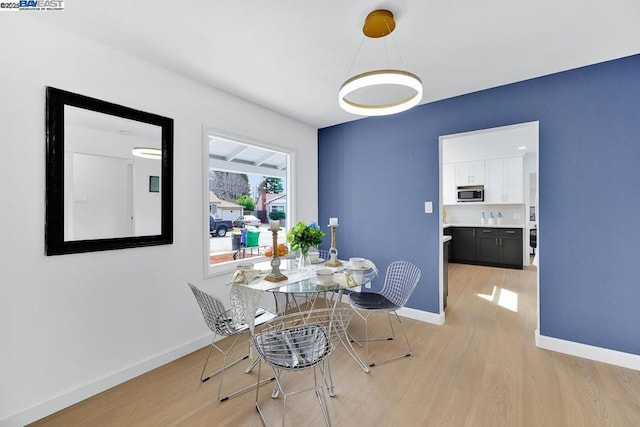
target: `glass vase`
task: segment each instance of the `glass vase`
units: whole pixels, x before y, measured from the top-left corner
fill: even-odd
[[[307,270],[311,268],[311,261],[310,259],[308,250],[306,251],[302,251],[301,249],[300,254],[298,260],[298,266],[297,264],[298,269],[303,270]]]

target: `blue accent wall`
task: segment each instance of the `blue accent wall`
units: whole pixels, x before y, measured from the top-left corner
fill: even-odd
[[[439,196],[438,136],[539,120],[539,197],[540,331],[542,335],[640,355],[640,132],[640,55],[624,58],[423,105],[398,115],[363,119],[319,130],[319,218],[339,217],[338,242],[340,257],[365,256],[375,261],[382,271],[376,287],[381,284],[387,264],[403,259],[417,263],[423,276],[407,306],[434,313],[439,311],[438,255],[441,231],[437,213],[424,214],[424,201],[433,201],[435,212]]]

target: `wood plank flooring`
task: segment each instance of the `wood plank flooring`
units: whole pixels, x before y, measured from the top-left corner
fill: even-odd
[[[327,400],[333,426],[640,426],[640,372],[539,349],[534,345],[534,332],[537,325],[535,269],[515,270],[452,264],[449,271],[449,297],[445,326],[436,326],[403,318],[413,349],[413,356],[373,368],[370,374],[363,373],[341,348],[333,355],[332,364],[337,396]],[[207,350],[203,349],[41,420],[34,426],[260,426],[261,422],[254,408],[255,391],[221,403],[216,401],[218,383],[216,379],[200,384],[199,375]],[[315,397],[309,393],[291,399],[287,408],[287,424],[294,426],[324,425]],[[279,426],[282,400],[270,398],[270,385],[261,389],[260,400],[272,424]],[[225,389],[236,388],[236,383],[249,384],[256,376],[242,373],[243,364],[225,376]],[[382,355],[399,340],[376,345],[374,357]],[[374,324],[381,329],[388,325],[384,317]],[[355,333],[362,329],[354,317],[353,329]],[[298,381],[293,375],[287,379]]]

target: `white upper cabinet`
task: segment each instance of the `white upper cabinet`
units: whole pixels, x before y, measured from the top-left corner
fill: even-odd
[[[456,164],[454,163],[443,164],[442,183],[442,189],[443,205],[449,205],[456,204],[457,200],[456,191]]]
[[[498,204],[503,203],[523,203],[523,157],[509,157],[511,158],[492,159],[486,161],[485,202]]]
[[[485,161],[471,161],[467,162],[455,163],[456,186],[464,186],[485,185]]]

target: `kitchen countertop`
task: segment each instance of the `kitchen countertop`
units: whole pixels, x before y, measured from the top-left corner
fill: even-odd
[[[492,225],[487,224],[471,223],[446,223],[448,224],[443,224],[443,228],[454,227],[471,227],[502,228],[524,228],[524,225],[520,224],[503,224],[499,225],[497,224],[490,224]]]

